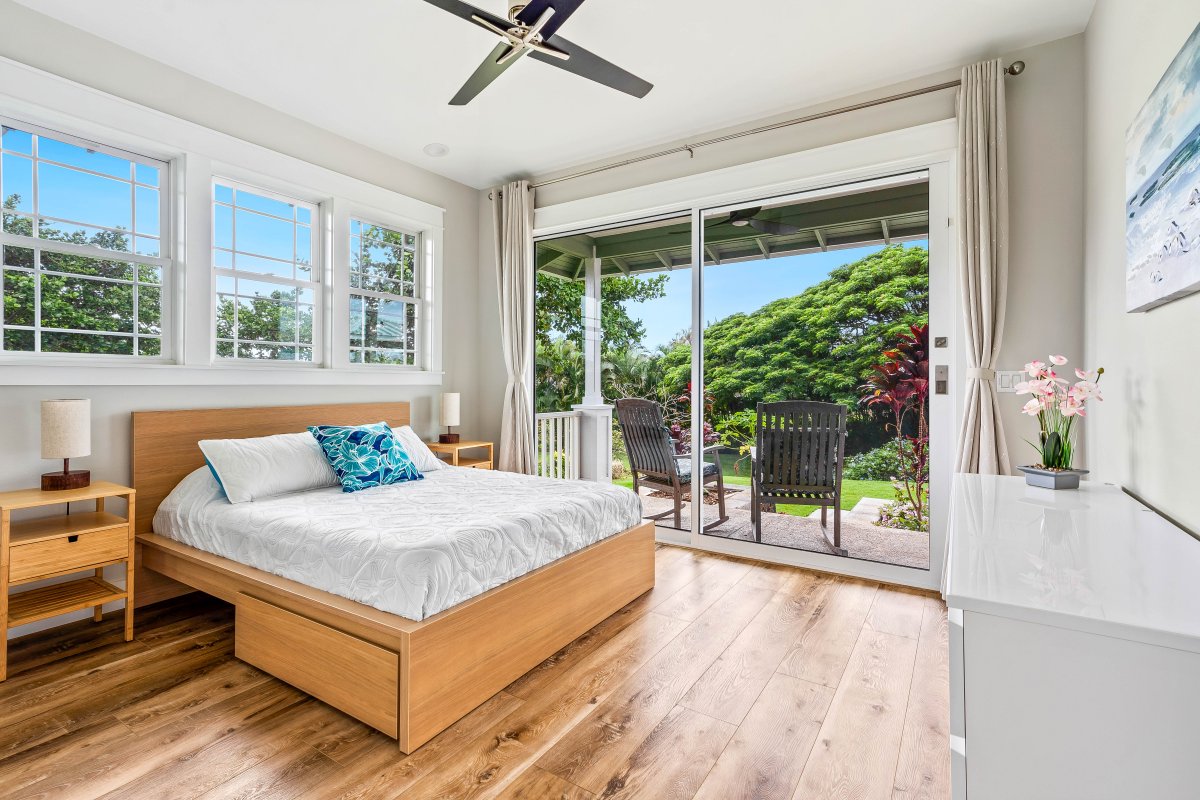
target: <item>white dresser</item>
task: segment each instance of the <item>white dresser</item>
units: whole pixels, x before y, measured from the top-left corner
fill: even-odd
[[[1111,485],[1084,482],[1078,492],[1028,488],[1021,478],[958,475],[954,484],[944,592],[950,615],[951,744],[954,800],[1197,800],[1200,796],[1200,542]]]

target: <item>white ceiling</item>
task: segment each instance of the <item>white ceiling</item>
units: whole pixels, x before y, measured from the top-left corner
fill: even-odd
[[[483,187],[518,174],[538,174],[859,92],[1079,32],[1085,27],[1095,0],[914,0],[899,4],[874,0],[724,0],[591,0],[564,25],[562,35],[656,84],[646,99],[638,100],[529,59],[513,67],[465,108],[446,103],[495,43],[493,35],[420,0],[116,0],[82,3],[77,0],[18,0],[29,7],[281,111],[472,186]],[[451,153],[442,159],[426,156],[421,149],[430,142],[447,143]],[[476,4],[502,16],[508,4],[500,0],[476,0]]]

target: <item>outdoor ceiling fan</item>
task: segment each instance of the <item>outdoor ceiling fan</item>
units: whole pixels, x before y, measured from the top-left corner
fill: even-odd
[[[710,221],[705,225],[706,229],[726,225],[737,227],[750,227],[761,233],[772,235],[790,235],[800,232],[800,228],[789,224],[759,219],[755,216],[761,211],[763,207],[755,207],[733,211],[724,219]],[[688,235],[689,231],[675,231],[675,235]]]
[[[450,101],[450,105],[464,105],[468,103],[513,64],[525,55],[639,98],[643,97],[654,87],[650,83],[622,69],[558,35],[558,30],[585,0],[531,0],[527,4],[511,6],[506,20],[460,0],[425,0],[431,4],[482,27],[502,37],[500,42]]]

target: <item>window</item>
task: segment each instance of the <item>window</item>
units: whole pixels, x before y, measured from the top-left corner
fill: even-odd
[[[321,290],[319,271],[313,264],[313,253],[317,251],[314,224],[318,208],[313,204],[264,192],[219,179],[213,183],[213,265],[216,278],[216,354],[219,359],[240,359],[289,362],[320,362]]]
[[[165,322],[164,283],[171,268],[162,222],[169,219],[166,163],[32,126],[4,122],[0,139],[0,201],[3,207],[0,235],[3,304],[0,313],[0,353],[78,354],[162,357]]]
[[[417,235],[352,218],[350,224],[350,269],[349,350],[351,363],[364,364],[417,365],[418,288],[420,263]]]

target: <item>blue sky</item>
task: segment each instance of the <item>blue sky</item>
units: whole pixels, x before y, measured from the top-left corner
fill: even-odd
[[[704,268],[704,294],[706,322],[711,323],[738,312],[752,312],[775,300],[796,295],[827,277],[833,269],[880,251],[882,246],[865,247],[774,258],[767,260],[708,266]],[[629,303],[626,307],[632,317],[643,322],[646,329],[644,344],[650,350],[668,342],[691,325],[691,269],[678,269],[668,274],[666,297],[642,303]],[[928,246],[924,240],[909,243],[905,246]]]

